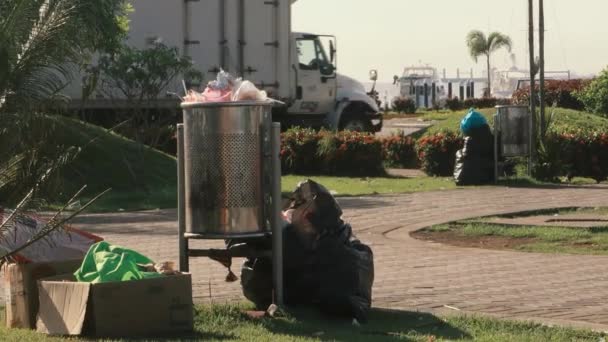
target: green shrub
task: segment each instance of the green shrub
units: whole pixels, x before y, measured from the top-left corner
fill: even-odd
[[[464,108],[464,105],[462,101],[457,97],[452,97],[454,98],[447,99],[446,102],[446,108],[452,111],[456,111],[460,110]]]
[[[320,171],[321,160],[317,154],[317,146],[320,138],[319,133],[312,129],[308,128],[299,128],[295,127],[281,134],[281,149],[280,154],[283,173],[314,174]]]
[[[421,137],[416,144],[417,153],[420,161],[421,169],[427,174],[431,176],[452,176],[455,164],[455,155],[458,150],[462,148],[463,144],[463,138],[453,131],[442,131],[434,134]]]
[[[324,174],[340,176],[376,176],[384,173],[382,144],[381,141],[368,133],[364,133],[348,131],[342,131],[337,133],[323,132],[320,133],[321,139],[319,140],[317,154],[322,160],[322,169]]]
[[[417,109],[415,101],[412,99],[407,97],[399,96],[400,97],[395,97],[392,102],[392,104],[393,110],[399,113],[415,113]]]
[[[384,159],[386,165],[390,167],[409,168],[414,168],[418,166],[418,160],[415,148],[416,142],[411,136],[406,136],[403,131],[399,131],[399,132],[383,139],[382,140]]]
[[[590,82],[586,80],[574,79],[576,80],[547,80],[545,83],[545,102],[550,106],[555,104],[559,107],[578,110],[582,110],[584,107],[583,103],[574,95],[581,90]],[[530,87],[527,86],[515,91],[512,96],[512,101],[514,104],[527,105],[529,104],[529,97]],[[539,90],[539,85],[537,83],[535,87],[537,93]]]
[[[587,111],[606,117],[608,117],[608,67],[602,71],[600,75],[592,81],[583,89],[575,94],[576,98],[582,102]]]
[[[318,132],[307,128],[294,128],[282,133],[281,153],[280,154],[283,174],[305,174],[347,176],[375,176],[384,174],[382,141],[367,133],[353,132],[349,131],[337,132],[322,131]]]
[[[599,182],[606,180],[608,177],[608,135],[604,132],[588,132],[580,131],[576,133],[560,133],[552,132],[548,134],[542,147],[540,150],[538,163],[534,170],[536,178],[551,181],[556,181],[559,177],[564,176],[570,179],[574,177],[584,177],[591,178]]]

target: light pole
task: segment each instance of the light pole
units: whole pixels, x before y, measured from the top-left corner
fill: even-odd
[[[546,125],[547,125],[545,114],[545,77],[544,73],[545,69],[544,52],[544,35],[545,31],[544,24],[544,0],[539,0],[539,82],[540,100],[539,104],[540,108],[540,136],[542,140],[545,135],[547,129]]]
[[[530,147],[529,170],[532,170],[532,166],[535,158],[535,129],[536,125],[535,104],[535,74],[534,51],[534,21],[533,0],[528,0],[528,8],[529,22],[528,35],[529,41],[530,85],[530,99],[529,97],[531,117],[530,128]]]

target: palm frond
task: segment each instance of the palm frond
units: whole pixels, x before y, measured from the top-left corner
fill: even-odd
[[[478,30],[473,30],[468,33],[466,39],[467,47],[468,45],[470,55],[475,62],[477,62],[479,56],[483,55],[487,55],[489,52],[487,44],[486,37],[484,33]]]
[[[35,106],[39,102],[53,96],[63,88],[69,80],[73,70],[88,59],[93,51],[103,47],[110,48],[115,47],[124,36],[127,9],[126,0],[3,0],[0,15],[0,57],[4,57],[0,65],[0,98],[11,95],[14,99],[6,104],[19,104],[30,103]]]
[[[493,32],[489,34],[487,44],[490,52],[496,51],[501,48],[506,48],[510,53],[512,48],[512,42],[509,36],[503,34],[499,32]]]
[[[50,221],[37,233],[26,242],[20,246],[0,256],[0,267],[17,254],[26,248],[37,242],[45,239],[50,234],[59,229],[63,228],[65,224],[78,215],[101,197],[110,191],[112,189],[107,189],[90,200],[79,209],[75,211],[65,218],[59,218],[59,214],[67,207],[67,203],[60,211],[54,218],[54,219]],[[82,191],[83,187],[71,198],[75,198]]]

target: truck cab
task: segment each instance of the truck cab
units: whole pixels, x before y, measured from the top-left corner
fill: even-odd
[[[295,32],[292,35],[291,48],[291,68],[293,84],[293,99],[287,101],[288,105],[285,112],[276,116],[289,125],[297,125],[327,127],[333,129],[345,129],[370,132],[378,132],[382,126],[382,117],[376,101],[366,93],[364,86],[359,82],[351,78],[337,73],[336,59],[337,54],[335,37]]]

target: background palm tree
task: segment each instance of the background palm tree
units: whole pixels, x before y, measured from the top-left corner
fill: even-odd
[[[484,96],[488,97],[490,96],[491,80],[490,55],[494,52],[504,47],[510,52],[512,47],[512,41],[508,36],[498,32],[492,32],[487,36],[482,32],[478,30],[473,30],[467,34],[466,42],[469,49],[469,52],[474,61],[477,62],[479,56],[486,55],[487,67],[487,89]]]
[[[9,203],[22,196],[35,184],[39,182],[41,176],[68,159],[68,154],[73,154],[74,149],[69,146],[54,146],[52,121],[46,115],[51,114],[62,89],[71,81],[72,73],[88,62],[94,52],[111,50],[119,46],[128,28],[127,14],[131,8],[126,0],[0,0],[0,205]]]
[[[0,206],[11,206],[15,209],[14,214],[0,224],[0,239],[5,237],[4,231],[10,226],[12,220],[32,204],[39,203],[40,189],[52,179],[54,172],[67,163],[80,150],[73,146],[63,146],[54,139],[62,130],[54,127],[51,114],[62,89],[71,81],[72,73],[88,62],[94,52],[111,50],[120,44],[128,28],[127,13],[131,8],[126,0],[0,0]],[[65,220],[57,218],[61,212],[31,241],[41,239],[52,230],[62,227]],[[0,265],[10,257],[16,250],[0,256]]]

